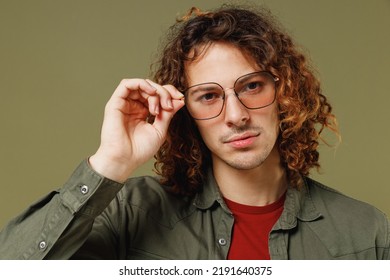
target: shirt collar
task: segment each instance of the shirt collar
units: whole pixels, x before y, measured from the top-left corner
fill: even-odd
[[[310,189],[306,178],[304,178],[304,185],[300,189],[292,188],[288,188],[284,205],[284,209],[280,218],[275,225],[274,230],[281,229],[290,229],[294,228],[297,224],[297,219],[302,221],[309,222],[314,221],[322,217],[322,214],[316,209],[315,204],[312,198],[310,193]]]
[[[286,194],[284,209],[278,221],[275,225],[274,229],[293,229],[297,224],[297,219],[308,222],[319,219],[322,215],[316,208],[310,193],[310,189],[306,177],[304,177],[304,185],[299,189],[289,187]],[[225,211],[230,213],[230,211],[227,207],[223,199],[211,168],[210,168],[203,188],[201,192],[196,194],[194,201],[194,206],[200,209],[205,210],[210,208],[217,202],[223,207]]]
[[[209,168],[207,176],[202,191],[196,194],[194,201],[194,206],[200,209],[205,210],[210,208],[217,202],[223,207],[225,211],[230,212],[225,203],[214,176],[211,168]]]

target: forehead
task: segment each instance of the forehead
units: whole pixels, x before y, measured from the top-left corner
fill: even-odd
[[[185,74],[188,87],[197,84],[209,82],[215,82],[227,87],[233,86],[235,80],[239,77],[252,72],[261,70],[252,57],[238,48],[228,43],[214,43],[206,46],[202,46],[201,51],[195,59],[185,63]]]

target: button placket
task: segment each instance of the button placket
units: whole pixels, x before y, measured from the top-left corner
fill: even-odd
[[[47,244],[46,241],[40,241],[38,245],[38,246],[40,250],[44,250],[47,248]]]
[[[218,241],[219,245],[224,246],[228,243],[227,242],[226,239],[222,238],[221,237]]]
[[[87,185],[82,185],[80,188],[80,192],[84,195],[86,195],[89,191],[89,189]]]

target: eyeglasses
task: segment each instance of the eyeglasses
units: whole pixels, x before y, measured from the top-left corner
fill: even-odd
[[[240,77],[235,81],[233,89],[238,100],[248,109],[260,109],[269,106],[275,101],[276,97],[275,83],[280,79],[274,76],[270,73],[265,71],[256,72],[250,73]],[[185,99],[185,103],[188,111],[193,118],[197,120],[206,120],[214,118],[220,115],[223,109],[225,101],[225,90],[222,86],[214,82],[209,82],[191,86],[184,91]]]

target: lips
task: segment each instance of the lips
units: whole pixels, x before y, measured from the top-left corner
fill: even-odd
[[[251,132],[247,132],[239,135],[236,135],[229,137],[225,140],[222,142],[229,145],[235,148],[245,148],[250,146],[260,134],[260,133]]]
[[[238,135],[236,135],[229,137],[225,140],[224,139],[224,143],[234,142],[237,141],[241,141],[252,137],[256,137],[259,136],[260,133],[248,132]]]

